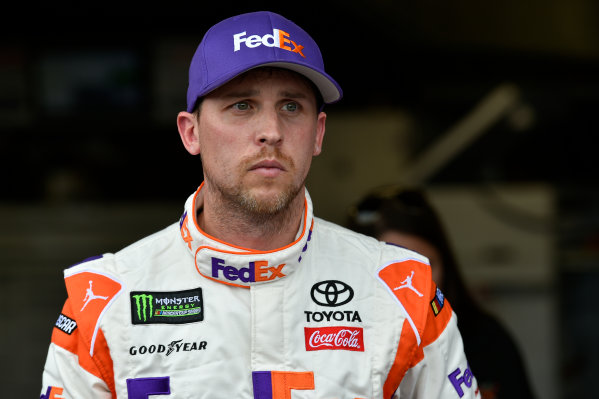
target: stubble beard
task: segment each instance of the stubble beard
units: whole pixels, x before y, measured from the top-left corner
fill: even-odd
[[[275,230],[277,225],[282,225],[293,213],[290,209],[292,203],[300,193],[303,187],[305,179],[298,184],[289,183],[276,193],[268,196],[259,196],[242,182],[233,182],[233,184],[226,184],[213,177],[209,170],[204,170],[206,179],[217,194],[221,201],[219,205],[221,216],[230,215],[236,215],[237,221],[252,224],[254,228],[259,227]],[[256,157],[242,162],[241,170],[245,171],[253,162],[264,157]],[[290,159],[278,154],[277,159],[284,159],[291,170],[293,170],[293,163]]]
[[[288,186],[281,192],[268,199],[260,200],[248,191],[240,191],[237,197],[240,208],[244,211],[257,218],[266,217],[266,218],[275,216],[286,210],[299,192],[299,188]]]

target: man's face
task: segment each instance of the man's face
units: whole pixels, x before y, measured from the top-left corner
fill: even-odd
[[[315,95],[308,83],[298,75],[289,71],[269,68],[253,70],[235,79],[206,96],[203,100],[198,122],[198,141],[204,172],[206,189],[220,193],[225,201],[246,211],[258,215],[275,214],[286,208],[293,199],[300,195],[313,157],[321,152],[326,116],[322,111],[318,114]]]

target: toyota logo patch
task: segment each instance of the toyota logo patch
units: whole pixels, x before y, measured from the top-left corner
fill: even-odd
[[[344,305],[351,301],[354,295],[353,289],[345,283],[335,280],[328,280],[313,284],[311,291],[311,299],[317,304],[322,306],[333,307]]]

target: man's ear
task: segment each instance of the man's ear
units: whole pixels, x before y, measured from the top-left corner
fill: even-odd
[[[195,115],[188,112],[183,112],[178,113],[177,120],[177,124],[180,136],[182,140],[184,146],[189,153],[193,155],[197,155],[200,153],[199,136],[199,125],[197,119]]]
[[[326,124],[326,115],[324,112],[320,112],[318,116],[316,129],[316,133],[314,149],[313,156],[319,155],[322,151],[322,145],[324,137]]]

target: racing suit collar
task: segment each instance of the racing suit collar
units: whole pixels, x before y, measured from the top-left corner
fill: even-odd
[[[295,241],[284,247],[269,251],[259,251],[236,246],[217,239],[207,234],[199,227],[196,217],[197,210],[201,208],[203,201],[202,184],[195,193],[188,198],[185,205],[185,210],[180,220],[180,229],[182,238],[194,258],[197,271],[204,277],[229,285],[244,287],[271,282],[284,277],[294,272],[301,262],[304,254],[308,249],[313,227],[313,211],[311,198],[305,189],[305,202],[303,219]]]

